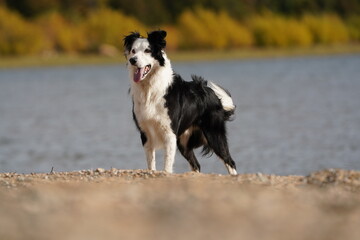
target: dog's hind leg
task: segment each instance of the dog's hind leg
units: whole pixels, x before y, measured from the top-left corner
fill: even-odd
[[[229,152],[228,145],[225,138],[219,138],[218,141],[218,145],[212,145],[211,147],[214,151],[217,156],[223,161],[230,175],[237,175],[236,166],[236,165],[231,156]]]
[[[180,152],[189,163],[192,170],[196,172],[200,172],[200,165],[194,153],[193,149],[201,146],[206,143],[205,139],[201,130],[196,127],[190,127],[179,137],[177,145]]]
[[[189,163],[192,170],[192,171],[199,172],[200,172],[200,165],[196,158],[196,157],[193,150],[191,148],[191,150],[182,145],[180,144],[182,143],[178,143],[178,148],[180,152]]]
[[[213,150],[218,157],[223,161],[230,175],[237,175],[236,166],[236,165],[231,156],[229,151],[228,146],[226,139],[226,136],[221,137],[219,136],[212,136],[211,138],[217,138],[215,141],[211,140],[209,142],[209,138],[208,139],[209,145]]]
[[[215,153],[224,163],[230,175],[236,175],[237,173],[236,169],[236,165],[231,156],[229,150],[225,132],[225,126],[223,126],[222,130],[218,131],[213,131],[213,129],[209,129],[208,127],[206,133],[204,130],[204,134],[207,140],[208,144],[208,145]]]

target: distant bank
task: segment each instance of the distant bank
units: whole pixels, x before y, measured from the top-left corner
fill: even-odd
[[[177,51],[170,51],[168,54],[173,61],[209,61],[222,60],[243,59],[266,58],[284,57],[303,56],[339,55],[340,54],[355,54],[360,53],[360,44],[355,44],[353,45],[318,46],[305,48],[291,48],[283,49],[269,48],[263,49],[259,48],[227,50]],[[0,69],[23,67],[59,66],[81,65],[116,64],[124,64],[125,61],[123,56],[121,55],[110,57],[98,55],[79,55],[81,54],[71,55],[69,54],[65,55],[58,54],[60,55],[44,56],[30,56],[8,57],[4,57],[0,58]]]

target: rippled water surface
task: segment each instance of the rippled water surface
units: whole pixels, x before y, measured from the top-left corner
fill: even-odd
[[[197,74],[214,81],[229,89],[237,106],[236,119],[228,124],[230,150],[236,162],[240,173],[259,172],[275,174],[304,174],[324,168],[343,168],[360,170],[360,55],[343,55],[345,56],[288,58],[277,59],[184,63],[173,63],[173,69],[188,80],[191,74]],[[134,126],[131,115],[131,99],[127,93],[129,86],[125,66],[86,66],[35,68],[0,70],[0,172],[49,172],[53,166],[56,171],[69,171],[102,167],[128,169],[146,168],[145,159],[138,132]],[[226,173],[224,166],[216,157],[204,158],[198,156],[204,172]],[[174,172],[184,172],[190,170],[187,161],[177,154]],[[157,154],[158,168],[162,169],[162,154]]]

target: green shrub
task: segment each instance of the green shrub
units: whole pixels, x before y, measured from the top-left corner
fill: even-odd
[[[92,12],[84,22],[82,25],[87,38],[89,50],[93,51],[97,51],[102,44],[109,44],[114,46],[120,49],[122,48],[122,38],[130,32],[134,31],[145,32],[145,28],[143,24],[131,17],[125,15],[119,12],[108,9],[99,9],[99,10]]]
[[[349,33],[347,28],[344,23],[339,17],[335,15],[326,14],[319,16],[310,15],[306,15],[302,18],[302,22],[307,26],[311,33],[313,37],[315,43],[328,45],[330,44],[347,43],[349,40]]]
[[[38,27],[33,24],[27,22],[19,15],[4,8],[0,7],[0,54],[5,55],[19,55],[32,54],[39,53],[44,47],[45,42],[42,33]]]

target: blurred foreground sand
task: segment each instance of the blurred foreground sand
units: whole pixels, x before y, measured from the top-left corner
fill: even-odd
[[[127,171],[114,169],[108,170],[99,169],[76,172],[43,174],[32,174],[0,173],[0,239],[157,239],[300,239],[327,239],[360,239],[360,172],[340,170],[326,170],[314,173],[308,176],[280,176],[257,174],[247,174],[235,176],[190,173],[182,174],[170,174],[140,170]]]

